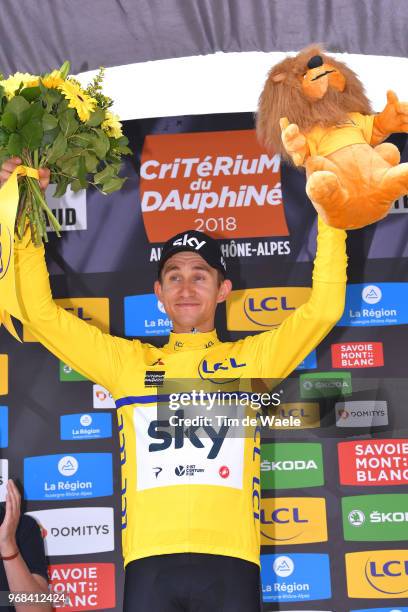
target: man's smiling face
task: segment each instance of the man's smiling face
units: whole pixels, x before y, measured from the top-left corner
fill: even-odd
[[[167,314],[172,321],[174,331],[180,333],[188,333],[193,327],[202,332],[211,331],[214,327],[215,310],[218,303],[223,302],[231,291],[231,281],[223,279],[221,274],[207,263],[200,255],[189,251],[183,251],[172,256],[166,261],[161,272],[160,280],[155,282],[154,290],[157,297],[163,304]]]

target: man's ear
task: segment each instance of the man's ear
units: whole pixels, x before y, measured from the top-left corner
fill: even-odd
[[[159,301],[162,301],[161,297],[162,295],[162,289],[161,284],[159,280],[156,280],[154,283],[154,292]]]
[[[231,292],[232,290],[232,282],[228,279],[224,279],[226,280],[223,280],[219,288],[218,292],[217,303],[221,303],[225,301]]]

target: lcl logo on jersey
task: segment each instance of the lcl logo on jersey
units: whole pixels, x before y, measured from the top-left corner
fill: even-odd
[[[286,498],[262,499],[260,520],[261,524],[261,545],[271,545],[298,544],[327,541],[326,507],[324,498],[298,498]]]
[[[226,358],[220,361],[212,361],[204,358],[199,364],[198,371],[200,378],[210,380],[215,373],[217,377],[225,378],[223,377],[229,377],[232,373],[234,376],[233,380],[235,380],[242,375],[242,369],[248,364],[245,362],[241,362],[232,357],[230,358]]]
[[[249,331],[277,327],[301,305],[306,302],[310,295],[311,289],[302,287],[275,287],[273,288],[262,288],[233,291],[227,299],[227,329],[239,331],[240,330]]]
[[[382,599],[407,597],[408,593],[408,550],[377,550],[346,554],[347,589],[350,598],[365,598]]]

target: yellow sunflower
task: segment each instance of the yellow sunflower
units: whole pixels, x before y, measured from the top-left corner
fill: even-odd
[[[27,73],[16,72],[15,74],[9,76],[7,79],[0,81],[0,85],[4,87],[6,97],[9,100],[14,97],[16,91],[22,83],[26,87],[33,87],[38,85],[39,81],[38,77]]]
[[[97,104],[96,100],[85,93],[77,83],[66,80],[58,87],[65,97],[69,102],[68,107],[76,110],[79,117],[82,122],[86,122],[90,118],[90,114],[94,111]]]
[[[46,87],[50,89],[53,88],[58,88],[62,85],[64,81],[61,77],[60,71],[58,70],[54,70],[49,74],[45,76],[41,79],[42,84]]]
[[[120,138],[123,135],[122,130],[122,125],[119,119],[119,116],[110,112],[111,111],[106,111],[105,115],[105,119],[102,123],[101,127],[105,131],[107,135],[116,139]]]

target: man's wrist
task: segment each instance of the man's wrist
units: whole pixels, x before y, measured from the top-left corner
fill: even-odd
[[[11,556],[15,554],[18,550],[17,544],[15,538],[13,538],[0,543],[0,555],[2,558]]]

